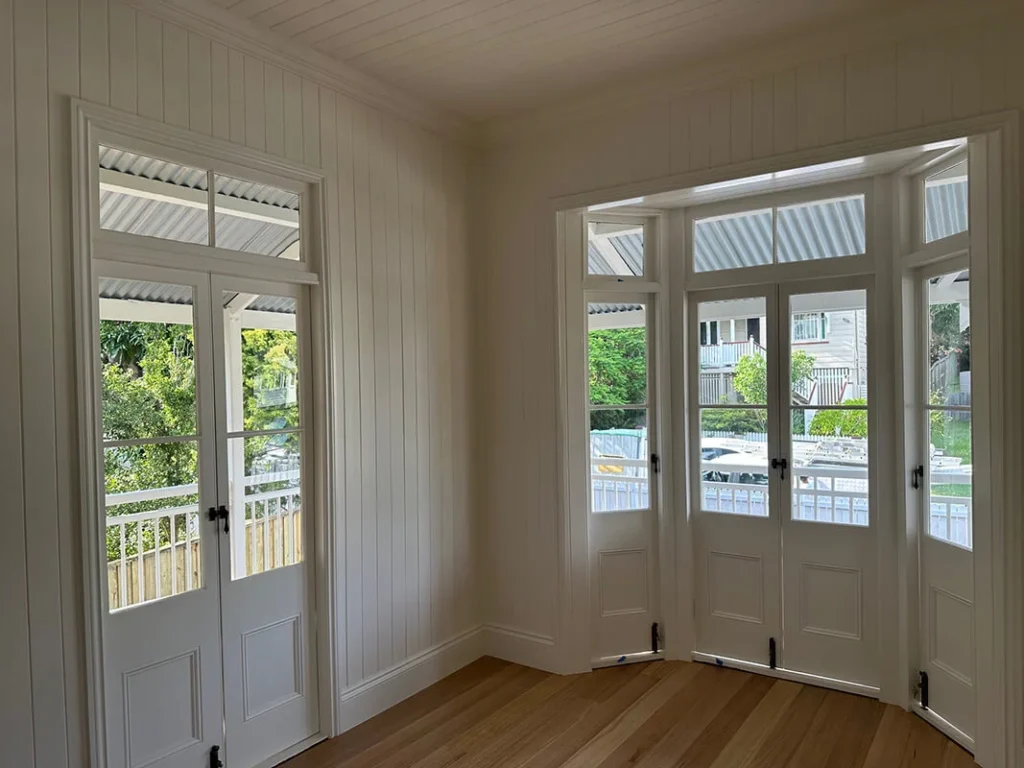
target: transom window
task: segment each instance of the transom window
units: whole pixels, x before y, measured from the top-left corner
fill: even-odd
[[[696,273],[863,255],[866,251],[865,194],[846,196],[696,218],[692,228],[693,250],[693,268]]]
[[[189,166],[100,144],[98,152],[99,172],[99,227],[104,230],[298,261],[301,257],[300,194],[267,184],[216,173],[211,169]]]

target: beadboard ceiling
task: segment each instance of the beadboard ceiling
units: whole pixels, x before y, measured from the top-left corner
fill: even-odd
[[[350,65],[370,75],[475,120],[484,120],[554,103],[571,94],[625,82],[630,78],[766,42],[781,35],[843,22],[846,18],[912,4],[914,0],[208,0],[234,15]]]

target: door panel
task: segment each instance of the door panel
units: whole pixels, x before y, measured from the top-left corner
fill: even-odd
[[[190,767],[205,764],[210,746],[222,744],[220,625],[220,583],[217,577],[218,537],[204,510],[216,504],[212,355],[209,339],[209,285],[207,275],[98,263],[99,337],[106,523],[104,538],[108,583],[104,636],[104,660],[108,756],[110,766]]]
[[[867,288],[809,292],[803,288],[782,288],[784,338],[788,340],[784,363],[789,415],[782,421],[788,466],[783,486],[785,512],[782,517],[783,557],[783,592],[785,636],[781,658],[786,669],[877,687],[877,582],[875,526],[871,508],[868,416],[868,340],[869,294]],[[842,285],[856,285],[857,280],[845,280]]]
[[[305,463],[308,459],[306,373],[299,368],[308,341],[303,290],[292,287],[214,277],[214,337],[217,343],[218,403],[217,439],[220,464],[219,499],[229,512],[220,541],[226,749],[225,762],[234,766],[253,766],[319,731],[315,640],[313,635],[314,585],[308,558],[312,533],[309,496],[303,483]]]
[[[656,486],[652,481],[652,454],[657,450],[653,432],[651,353],[649,306],[644,297],[616,296],[617,303],[591,301],[588,305],[588,342],[590,482],[589,526],[592,609],[592,662],[598,665],[619,661],[622,657],[651,651],[651,625],[659,620]]]
[[[775,362],[770,352],[773,329],[774,294],[733,292],[691,295],[690,330],[712,323],[750,327],[750,317],[760,326],[766,318],[767,338],[762,341],[752,336],[725,344],[691,332],[690,346],[692,408],[691,459],[697,492],[694,497],[697,650],[711,655],[768,664],[770,638],[781,638],[780,544],[777,502],[779,487],[769,463],[777,440]]]

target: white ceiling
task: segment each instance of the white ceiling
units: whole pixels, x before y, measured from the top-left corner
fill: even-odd
[[[366,73],[477,121],[553,103],[568,95],[622,83],[639,74],[658,73],[678,64],[726,53],[807,29],[836,24],[867,10],[876,12],[910,4],[915,0],[207,0],[237,16],[346,63]]]

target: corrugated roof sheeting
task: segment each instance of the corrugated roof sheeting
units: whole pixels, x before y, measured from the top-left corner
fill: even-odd
[[[967,231],[968,227],[968,180],[964,179],[953,182],[932,184],[925,187],[925,242],[930,242]]]
[[[100,222],[103,229],[200,245],[208,245],[207,209],[184,205],[106,190],[100,192]],[[299,230],[294,227],[224,214],[216,214],[216,246],[227,249],[277,257],[299,238]]]
[[[101,168],[187,188],[201,190],[208,189],[207,170],[182,165],[101,145],[99,149],[99,164]],[[299,197],[296,193],[263,184],[217,175],[215,179],[215,191],[219,194],[295,211],[299,210]]]
[[[593,315],[597,315],[641,310],[645,307],[641,304],[623,303],[590,303],[588,306],[588,314]]]
[[[188,243],[208,245],[208,222],[206,209],[183,205],[101,189],[100,196],[100,224],[103,229]]]
[[[215,218],[215,229],[216,245],[221,248],[271,256],[278,256],[299,239],[299,232],[297,228],[218,213]]]
[[[300,196],[296,193],[270,186],[219,175],[215,179],[215,190],[216,194],[257,202],[276,207],[294,211],[299,211]]]
[[[634,276],[642,276],[644,259],[643,242],[642,234],[633,232],[621,235],[612,235],[607,237],[608,242],[622,259],[627,267]],[[622,274],[613,268],[597,246],[591,241],[588,245],[588,273],[592,275],[617,275]]]
[[[115,278],[101,277],[99,281],[99,294],[101,298],[128,300],[181,305],[193,305],[192,287],[173,284]],[[296,314],[296,302],[294,298],[285,296],[260,295],[247,306],[248,310],[289,314]],[[237,294],[233,292],[225,292],[222,303],[226,306]]]
[[[865,215],[865,203],[863,195],[851,198],[823,201],[779,208],[777,221],[778,239],[778,262],[785,263],[856,255],[865,253],[866,243]]]
[[[772,209],[745,212],[740,214],[696,220],[693,235],[694,268],[696,272],[703,272],[772,264]]]
[[[178,186],[202,190],[208,189],[207,171],[121,150],[115,148],[99,146],[99,166],[103,168],[143,178],[167,182]]]

